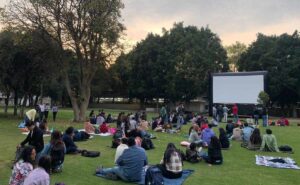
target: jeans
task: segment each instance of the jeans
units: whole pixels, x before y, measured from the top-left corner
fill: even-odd
[[[268,118],[267,115],[262,115],[263,123],[263,127],[267,127],[267,122]]]
[[[234,123],[237,123],[238,121],[238,114],[234,114],[233,116],[234,120]]]
[[[114,166],[116,167],[102,169],[101,173],[104,175],[110,174],[114,174],[121,178],[122,180],[126,181],[130,181],[125,175],[124,171],[123,170],[120,166]]]
[[[228,113],[223,113],[224,115],[224,122],[227,123],[228,115]]]
[[[259,125],[258,121],[259,117],[259,115],[254,115],[255,125]]]

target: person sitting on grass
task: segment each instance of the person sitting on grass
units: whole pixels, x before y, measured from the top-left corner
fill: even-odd
[[[50,156],[44,156],[39,159],[38,167],[31,172],[25,180],[24,183],[24,185],[50,185],[50,179],[49,175],[51,168],[51,160]]]
[[[246,147],[248,145],[250,138],[251,135],[254,129],[252,128],[254,127],[249,126],[248,123],[244,123],[244,128],[242,130],[242,142],[241,146],[244,147]]]
[[[209,128],[204,129],[201,134],[201,139],[203,142],[204,146],[208,146],[210,143],[211,137],[214,136],[215,136],[215,134],[213,130],[212,129],[213,125],[211,124],[209,124]]]
[[[222,149],[228,149],[230,147],[230,143],[225,131],[224,128],[219,128],[219,139],[221,146]]]
[[[180,178],[182,175],[182,168],[183,164],[181,155],[180,151],[178,151],[173,143],[169,143],[167,146],[166,150],[165,150],[163,158],[158,166],[158,167],[161,171],[163,176],[167,178],[172,179]]]
[[[241,126],[240,126],[237,124],[235,124],[235,128],[233,129],[233,133],[230,139],[238,141],[242,141],[242,131]]]
[[[50,142],[46,145],[45,146],[41,154],[41,156],[47,156],[47,155],[51,157],[51,166],[52,172],[57,173],[62,171],[62,168],[66,151],[66,148],[64,143],[62,139],[62,136],[60,131],[55,130],[55,131],[52,132]]]
[[[187,161],[192,163],[196,163],[200,161],[200,155],[199,157],[197,149],[197,145],[196,143],[192,143],[188,146],[190,147],[186,149],[186,159]]]
[[[228,120],[226,125],[226,129],[227,137],[230,138],[231,138],[231,137],[233,134],[233,129],[235,128],[234,124],[232,120]]]
[[[90,133],[88,134],[95,133],[96,128],[95,128],[93,124],[91,123],[89,118],[86,118],[86,123],[85,121],[84,126],[85,132]]]
[[[260,130],[257,128],[255,128],[252,133],[250,137],[250,139],[247,146],[247,149],[252,150],[259,150],[262,142],[262,139],[260,134]]]
[[[75,143],[74,144],[73,138],[75,134],[75,129],[72,127],[68,127],[65,132],[63,136],[63,142],[65,143],[66,151],[67,154],[76,154],[81,152],[81,150],[79,150]]]
[[[137,182],[141,181],[142,177],[143,167],[148,164],[146,153],[144,149],[140,147],[137,147],[135,143],[135,138],[131,137],[128,140],[128,144],[129,148],[125,150],[124,151],[122,155],[118,158],[116,162],[116,166],[111,168],[103,168],[101,167],[96,170],[96,175],[104,176],[106,178],[110,179],[114,179],[114,180],[119,178],[127,182]]]
[[[193,128],[190,133],[189,136],[189,142],[192,143],[200,143],[201,141],[199,134],[199,126],[195,124],[194,123]]]
[[[211,141],[208,147],[208,153],[200,156],[210,165],[214,164],[219,165],[223,163],[223,159],[221,149],[221,145],[219,139],[215,136],[214,135],[211,139]]]
[[[34,147],[29,145],[29,146],[24,147],[24,148],[19,159],[18,158],[16,162],[14,165],[12,172],[12,174],[9,181],[9,185],[23,185],[25,179],[33,169],[34,162],[36,157],[36,152],[34,148]]]
[[[117,147],[115,157],[115,162],[114,160],[115,164],[118,159],[123,153],[125,149],[128,149],[128,144],[127,146],[128,140],[127,138],[122,138],[121,141],[120,145]]]
[[[35,150],[37,154],[38,157],[40,153],[43,150],[44,146],[44,144],[43,133],[39,127],[37,127],[33,121],[27,121],[25,125],[28,129],[30,131],[27,136],[25,140],[19,145],[16,147],[23,147],[27,142],[29,146],[30,145],[35,147]]]
[[[276,138],[272,133],[272,130],[270,129],[266,129],[266,134],[263,135],[263,138],[262,143],[260,149],[261,151],[278,152],[279,152],[279,151]]]

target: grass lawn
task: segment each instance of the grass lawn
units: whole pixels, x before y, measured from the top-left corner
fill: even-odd
[[[210,167],[203,161],[197,164],[190,164],[184,161],[184,169],[192,169],[196,171],[186,180],[184,184],[189,185],[193,184],[210,185],[220,184],[225,185],[232,185],[236,184],[243,185],[300,185],[300,170],[278,169],[267,167],[263,167],[255,165],[255,154],[278,156],[291,156],[296,162],[300,162],[300,157],[299,153],[300,149],[299,140],[300,127],[296,126],[296,122],[292,122],[292,126],[288,127],[271,127],[277,139],[279,145],[289,144],[294,149],[295,154],[272,153],[249,151],[241,147],[239,142],[233,141],[231,149],[223,152],[224,164],[220,166],[214,166]],[[58,182],[63,182],[67,185],[88,185],[101,184],[105,185],[122,184],[129,184],[118,181],[111,181],[100,178],[93,175],[97,166],[102,165],[105,167],[109,167],[113,166],[115,149],[110,148],[112,137],[96,137],[88,141],[76,143],[80,148],[84,149],[101,151],[101,157],[95,158],[86,158],[79,155],[67,155],[65,159],[63,173],[51,175],[51,184]],[[16,146],[26,137],[18,130],[17,126],[21,119],[13,118],[5,118],[1,115],[0,120],[0,185],[8,184],[8,181],[11,174],[11,161],[15,154]],[[181,149],[185,151],[185,148],[180,147],[179,142],[187,139],[185,136],[191,124],[184,126],[182,132],[177,134],[155,133],[157,137],[153,142],[156,148],[152,150],[147,151],[148,161],[151,164],[157,164],[161,159],[166,146],[168,142],[173,142]],[[72,115],[72,110],[61,110],[58,114],[58,121],[54,123],[50,121],[48,126],[62,131],[66,128],[71,125],[77,128],[83,128],[83,124],[75,123],[71,123]],[[119,111],[106,110],[106,112],[110,112],[116,117]],[[45,137],[45,143],[49,142],[49,137]],[[148,114],[148,119],[154,116],[154,114]],[[265,129],[261,128],[261,133],[265,133]],[[218,136],[218,131],[215,130]]]

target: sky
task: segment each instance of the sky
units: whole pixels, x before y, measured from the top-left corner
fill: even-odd
[[[145,38],[149,32],[161,34],[162,28],[170,29],[175,22],[184,22],[184,25],[193,25],[199,27],[204,27],[208,26],[211,30],[219,36],[224,46],[229,45],[239,41],[248,45],[255,40],[257,33],[262,33],[268,35],[279,35],[283,33],[287,33],[292,34],[296,29],[300,31],[300,0],[123,0],[125,7],[122,11],[122,20],[126,27],[125,36],[127,43],[131,46]],[[4,5],[10,0],[0,0],[0,6]]]

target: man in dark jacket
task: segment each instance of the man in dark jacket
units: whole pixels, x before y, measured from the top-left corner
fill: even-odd
[[[43,132],[35,125],[33,121],[27,121],[25,125],[28,129],[30,131],[26,138],[18,147],[22,146],[22,147],[27,143],[32,146],[34,146],[37,154],[37,157],[41,151],[42,151],[44,147]]]
[[[64,143],[65,143],[66,149],[66,153],[68,154],[73,153],[77,153],[81,152],[76,145],[73,140],[75,129],[72,127],[68,127],[65,132],[65,133],[62,138]]]

